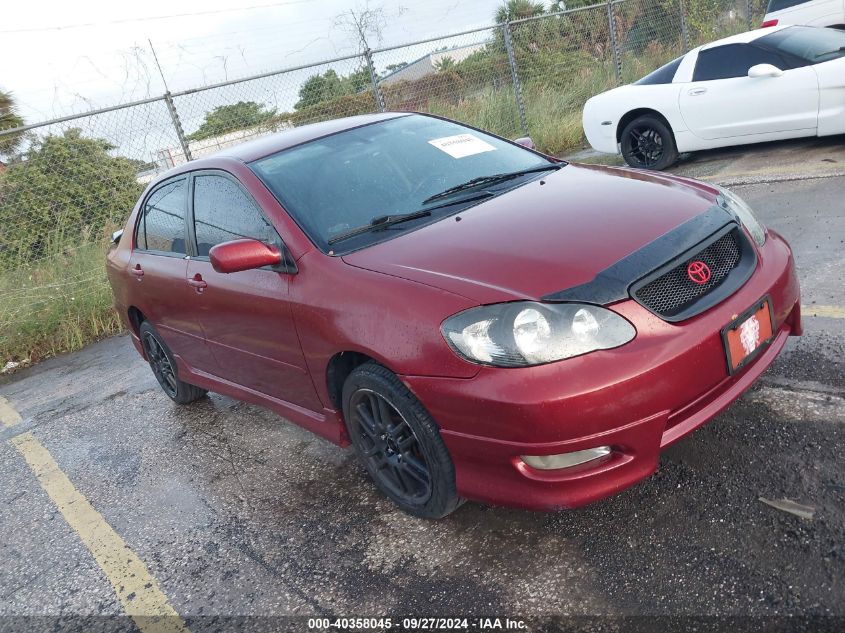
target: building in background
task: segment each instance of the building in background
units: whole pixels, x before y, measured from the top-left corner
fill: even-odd
[[[455,63],[459,63],[478,51],[482,51],[488,43],[476,43],[432,52],[390,73],[381,79],[380,83],[387,85],[404,81],[413,81],[436,72],[443,60],[449,58]]]

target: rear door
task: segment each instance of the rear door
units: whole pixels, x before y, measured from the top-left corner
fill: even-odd
[[[680,108],[684,119],[690,130],[697,136],[704,139],[724,139],[749,137],[782,133],[786,137],[800,135],[801,130],[814,135],[817,125],[819,94],[816,72],[806,66],[800,67],[783,55],[748,44],[729,44],[699,51],[692,82],[684,86],[680,94]],[[756,64],[772,64],[785,72],[781,77],[748,78],[748,70]]]
[[[285,252],[281,238],[253,199],[233,176],[225,172],[212,170],[194,173],[192,180],[192,199],[191,212],[195,254],[187,264],[186,279],[193,284],[191,303],[195,308],[207,342],[217,362],[216,375],[248,389],[313,410],[322,408],[308,372],[294,325],[288,292],[290,275],[284,267],[259,269],[227,274],[215,272],[208,258],[209,251],[214,245],[237,239],[250,238],[276,245]]]
[[[210,360],[198,322],[195,318],[185,278],[188,262],[187,247],[188,233],[186,221],[189,186],[188,176],[181,176],[164,182],[150,192],[143,203],[136,226],[133,248],[127,273],[133,280],[135,301],[148,320],[152,323],[175,355],[193,367],[206,367]]]

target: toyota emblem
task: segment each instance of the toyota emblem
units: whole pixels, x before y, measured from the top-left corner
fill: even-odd
[[[687,274],[690,280],[697,284],[702,285],[708,282],[711,277],[711,271],[708,265],[702,261],[698,260],[690,263],[687,267]]]

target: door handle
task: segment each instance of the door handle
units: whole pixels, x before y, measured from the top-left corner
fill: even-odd
[[[691,96],[698,96],[706,93],[707,92],[707,88],[696,88],[692,89],[687,93]]]
[[[192,278],[187,279],[187,283],[191,286],[195,288],[198,293],[201,293],[207,286],[207,282],[204,281],[199,273],[198,273]]]
[[[144,275],[144,272],[140,265],[141,264],[136,264],[136,266],[135,267],[130,269],[130,273],[135,276],[138,280],[139,281],[141,281],[141,279]]]

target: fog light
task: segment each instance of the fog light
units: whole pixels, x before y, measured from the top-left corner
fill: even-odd
[[[594,448],[578,451],[554,455],[534,456],[521,456],[521,459],[528,465],[534,468],[544,470],[549,470],[567,468],[588,462],[610,454],[611,450],[609,446],[602,446]]]

